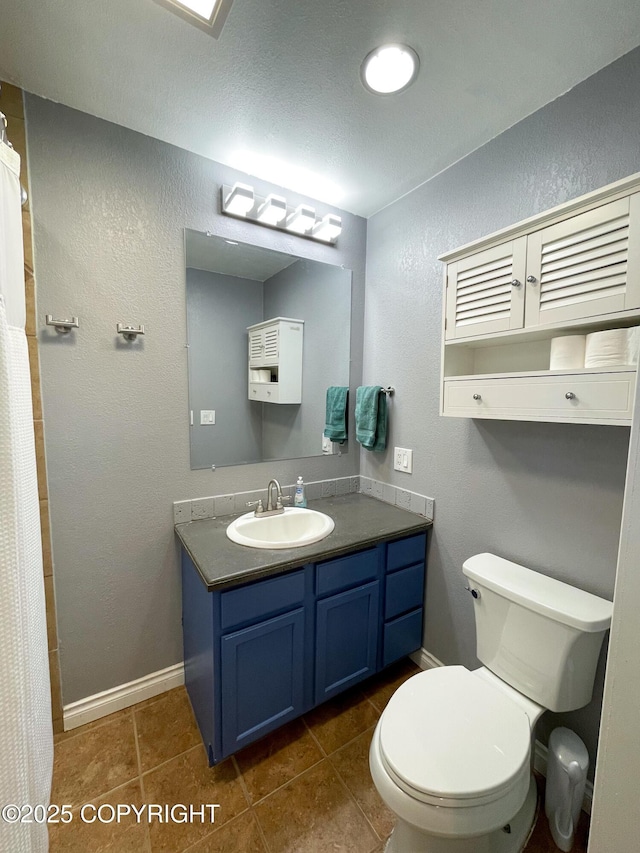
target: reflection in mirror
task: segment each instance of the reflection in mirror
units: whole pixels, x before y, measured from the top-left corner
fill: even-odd
[[[330,385],[349,386],[351,302],[351,271],[337,266],[301,258],[185,229],[187,327],[189,384],[191,468],[197,469],[322,455],[326,391]],[[249,399],[248,327],[273,318],[295,318],[304,322],[301,404],[277,404]]]

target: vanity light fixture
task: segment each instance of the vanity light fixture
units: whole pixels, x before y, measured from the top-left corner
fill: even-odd
[[[190,23],[203,30],[217,39],[221,31],[234,0],[156,0],[156,2]]]
[[[224,211],[239,216],[246,216],[254,206],[255,201],[253,188],[247,184],[236,182],[231,189],[224,202]]]
[[[403,91],[410,86],[417,76],[419,68],[419,59],[417,54],[410,46],[399,44],[387,44],[379,47],[370,52],[365,58],[361,66],[361,78],[364,86],[371,92],[377,94],[396,94]]]
[[[287,215],[287,208],[286,199],[281,196],[273,194],[269,194],[260,206],[258,210],[257,219],[263,223],[275,226],[282,224]]]
[[[329,213],[314,225],[311,232],[312,236],[321,241],[331,243],[335,241],[337,237],[341,232],[341,218],[334,214]]]
[[[300,204],[286,219],[286,229],[295,233],[302,234],[307,234],[314,226],[316,220],[314,208],[304,204]]]
[[[288,207],[286,200],[282,195],[270,194],[265,198],[255,195],[252,186],[237,181],[232,187],[226,186],[221,187],[221,210],[223,214],[250,221],[257,224],[306,237],[317,241],[334,245],[342,229],[341,216],[330,213],[321,218],[317,218],[314,208],[303,203],[294,208]]]

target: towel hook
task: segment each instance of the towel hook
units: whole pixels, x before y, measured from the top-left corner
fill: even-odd
[[[144,335],[145,333],[144,325],[141,325],[137,328],[129,325],[127,326],[121,323],[117,323],[116,329],[118,334],[121,334],[126,341],[135,341],[138,335]]]
[[[395,388],[391,386],[387,386],[385,389],[385,387],[381,387],[381,391],[387,395],[390,396],[394,394],[395,390]]]

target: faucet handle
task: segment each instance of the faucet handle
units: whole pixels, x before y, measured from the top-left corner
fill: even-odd
[[[291,500],[291,496],[289,495],[284,495],[280,494],[278,498],[277,505],[276,503],[276,508],[282,508],[283,502],[285,502],[289,503]]]
[[[246,507],[256,507],[255,512],[256,515],[262,513],[264,510],[262,502],[262,499],[258,499],[260,500],[246,502]]]

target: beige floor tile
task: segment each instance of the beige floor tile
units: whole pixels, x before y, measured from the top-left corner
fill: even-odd
[[[384,803],[377,791],[372,780],[369,768],[369,749],[374,729],[369,730],[344,747],[332,754],[330,759],[336,769],[381,840],[385,840],[392,831],[395,819],[393,814]]]
[[[99,813],[103,816],[104,823],[97,819],[97,814],[94,809],[84,810],[86,822],[82,820],[80,809],[76,809],[71,823],[50,825],[49,830],[50,847],[48,853],[143,853],[148,850],[146,821],[138,822],[133,815],[123,816],[118,820],[110,820],[111,812],[107,808]],[[103,805],[133,804],[138,807],[142,804],[141,790],[139,780],[112,791],[107,797],[96,800],[94,804],[96,809]]]
[[[214,767],[209,768],[203,746],[198,746],[143,775],[143,788],[146,802],[171,805],[180,804],[198,806],[210,804],[220,804],[215,813],[215,824],[224,824],[248,809],[248,805],[233,763],[229,759]],[[153,853],[178,853],[211,833],[213,828],[208,818],[204,821],[196,819],[191,823],[162,823],[153,820],[150,827],[151,844]]]
[[[295,777],[322,759],[323,755],[301,719],[296,720],[269,735],[238,753],[236,759],[251,798],[254,803]]]
[[[324,751],[329,754],[342,746],[372,726],[376,724],[379,715],[360,690],[351,690],[332,699],[305,715],[305,720]]]
[[[134,779],[138,775],[137,760],[132,717],[128,715],[58,742],[55,747],[53,781],[51,801],[58,804],[84,804]]]
[[[54,744],[58,744],[71,738],[80,735],[109,723],[126,718],[132,719],[132,708],[127,708],[116,712],[107,716],[75,728],[63,732],[54,736]]]
[[[168,692],[155,701],[134,709],[141,767],[143,773],[199,744],[201,739],[186,691],[182,687]]]
[[[188,853],[267,853],[259,826],[255,817],[252,812],[246,812],[223,826],[192,847],[188,848]]]
[[[273,853],[320,853],[326,851],[350,853],[371,853],[380,843],[329,762],[325,759],[321,762],[263,800],[255,806],[255,811],[263,831],[269,850]]]
[[[408,657],[389,667],[366,682],[363,687],[363,691],[375,706],[380,714],[393,694],[405,680],[421,671]]]

